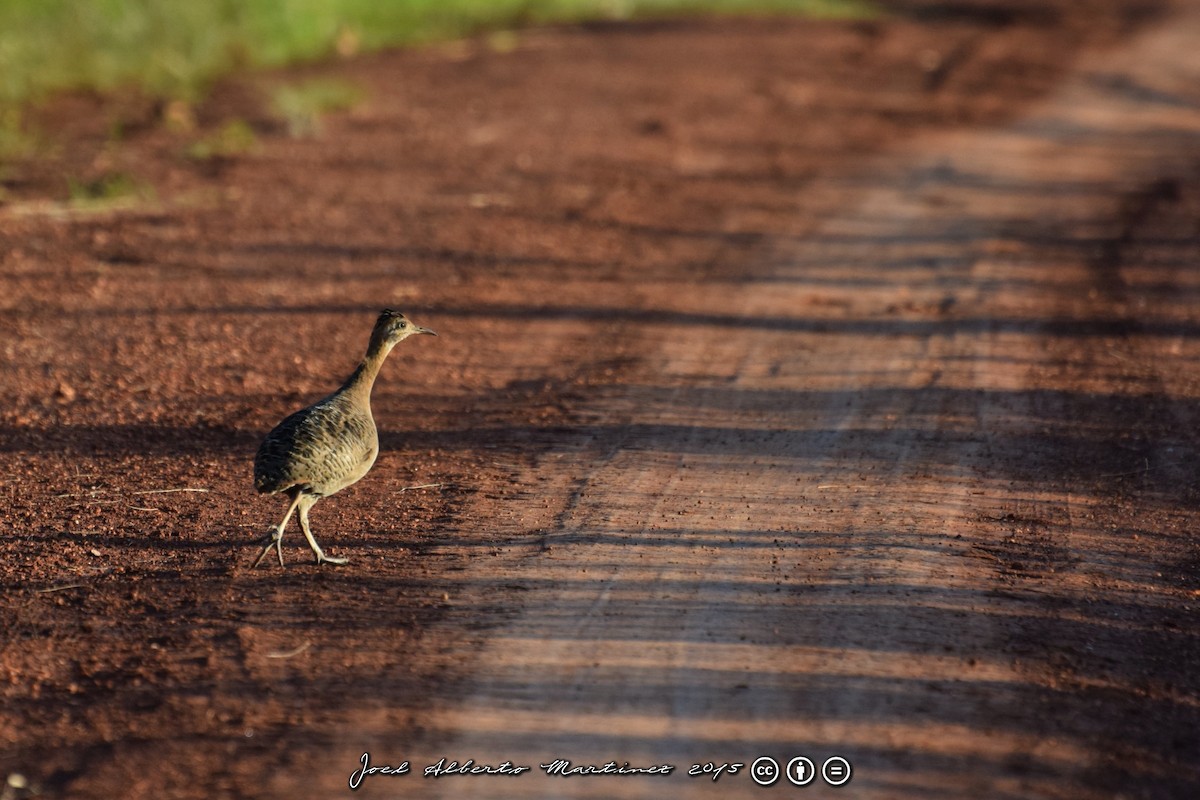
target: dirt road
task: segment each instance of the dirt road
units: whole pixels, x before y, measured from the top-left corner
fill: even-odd
[[[880,22],[657,22],[537,33],[313,68],[369,86],[370,102],[328,123],[321,139],[293,142],[253,115],[253,82],[219,88],[199,123],[248,115],[265,137],[261,152],[201,166],[182,164],[172,135],[149,127],[115,150],[72,122],[80,168],[141,170],[164,198],[160,207],[60,216],[33,202],[49,180],[31,167],[0,214],[6,369],[0,423],[5,557],[0,565],[0,771],[23,773],[45,797],[343,797],[361,758],[411,772],[362,778],[365,797],[1193,797],[1200,788],[1200,558],[1193,520],[1199,390],[1200,8],[1066,2],[1059,4],[905,4]],[[397,305],[443,336],[400,346],[374,395],[385,451],[370,477],[313,511],[316,536],[349,566],[316,569],[293,530],[285,568],[248,569],[250,546],[283,509],[253,495],[248,468],[260,435],[286,412],[325,393],[353,367],[378,306]],[[793,756],[850,763],[850,783],[758,786],[750,765],[768,756],[785,772]],[[555,761],[672,770],[667,774],[549,776],[540,766]],[[421,775],[440,760],[530,768],[519,775]],[[693,777],[706,763],[741,767]]]

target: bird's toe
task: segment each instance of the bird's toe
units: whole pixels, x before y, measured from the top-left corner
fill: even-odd
[[[263,559],[270,551],[273,547],[277,552],[278,559],[280,567],[284,566],[281,543],[282,537],[282,533],[278,528],[274,528],[265,538],[265,544],[260,552],[252,564],[251,569],[256,568]]]

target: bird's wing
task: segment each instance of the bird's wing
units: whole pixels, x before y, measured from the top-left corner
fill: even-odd
[[[363,474],[373,461],[377,446],[374,424],[369,415],[355,413],[339,402],[322,402],[297,412],[286,418],[268,434],[260,447],[255,460],[255,485],[259,492],[276,493],[299,485],[320,494],[330,493],[347,484],[345,479],[352,475],[354,481]]]

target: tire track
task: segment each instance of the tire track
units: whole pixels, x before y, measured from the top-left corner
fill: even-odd
[[[1176,794],[1196,785],[1195,769],[1180,770],[1180,746],[1125,721],[1138,701],[1138,677],[1123,654],[1177,597],[1163,587],[1152,602],[1124,596],[1147,575],[1138,553],[1105,531],[1118,511],[1104,481],[1077,481],[1078,471],[1114,458],[1105,437],[1121,419],[1123,385],[1109,398],[1092,388],[1090,376],[1111,372],[1108,336],[1071,332],[1112,317],[1134,230],[1174,195],[1156,190],[1200,137],[1197,97],[1167,105],[1094,81],[1095,70],[1127,70],[1130,82],[1175,92],[1200,70],[1187,49],[1197,33],[1193,14],[1143,35],[1125,51],[1084,63],[1054,96],[1009,127],[928,138],[872,164],[849,192],[823,187],[844,200],[812,234],[768,260],[770,271],[669,293],[649,287],[654,343],[634,381],[578,410],[582,417],[612,421],[603,458],[537,466],[583,476],[544,551],[505,564],[506,578],[531,587],[520,614],[489,636],[463,701],[430,719],[460,758],[535,764],[563,757],[581,763],[675,764],[677,776],[558,780],[539,776],[487,788],[494,797],[649,797],[669,790],[736,798],[761,792],[744,774],[715,783],[680,775],[693,763],[845,755],[855,764],[855,796],[1108,797],[1116,784],[1129,793]],[[1175,719],[1195,718],[1194,687],[1157,703]],[[1126,631],[1113,630],[1090,606],[1126,603]],[[1093,435],[1076,415],[1099,403],[1106,414]],[[422,784],[423,796],[453,796],[455,783]],[[1115,238],[1099,233],[1114,216],[1127,221]],[[703,321],[713,307],[738,326]],[[1087,181],[1067,198],[1046,189]],[[1149,391],[1170,405],[1171,391],[1161,382]],[[1099,630],[1106,652],[1089,653]],[[1146,197],[1133,211],[1120,197]]]

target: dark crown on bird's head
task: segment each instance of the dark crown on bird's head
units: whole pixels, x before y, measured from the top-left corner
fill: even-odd
[[[403,314],[387,307],[380,314],[374,328],[373,337],[384,336],[392,344],[410,335],[417,334],[427,334],[437,336],[433,331],[414,324]]]
[[[380,314],[375,324],[375,328],[379,330],[406,327],[410,322],[404,314],[389,308],[385,308]]]

